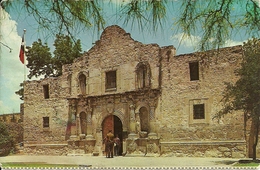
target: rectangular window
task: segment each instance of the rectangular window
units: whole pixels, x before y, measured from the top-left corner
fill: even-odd
[[[47,84],[48,85],[43,85],[44,98],[47,99],[49,99],[49,85]]]
[[[199,80],[199,62],[191,62],[193,63],[189,63],[190,75],[190,79],[191,81],[198,80]]]
[[[205,109],[204,104],[197,104],[193,105],[193,119],[205,119]]]
[[[48,128],[49,126],[49,117],[43,117],[43,128]]]
[[[106,89],[115,89],[116,87],[116,71],[108,71],[110,72],[106,72]]]

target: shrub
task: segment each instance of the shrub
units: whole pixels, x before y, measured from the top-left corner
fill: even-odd
[[[8,126],[3,122],[0,122],[0,156],[5,156],[9,154],[14,144],[12,143],[14,143],[12,138],[8,130]]]

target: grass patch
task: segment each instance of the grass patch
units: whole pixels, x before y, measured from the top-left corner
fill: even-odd
[[[238,163],[234,164],[234,166],[238,166],[247,167],[255,167],[259,166],[259,163],[251,162],[249,163]]]
[[[81,165],[62,164],[49,164],[42,162],[24,162],[26,163],[22,162],[12,162],[10,163],[2,163],[2,167],[78,167]]]
[[[238,161],[234,166],[249,167],[255,167],[260,165],[260,160],[256,159],[258,160],[248,159],[242,159]]]

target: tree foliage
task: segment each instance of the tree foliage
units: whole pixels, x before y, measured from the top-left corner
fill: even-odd
[[[176,25],[183,31],[188,35],[197,34],[201,35],[200,45],[199,46],[201,51],[214,48],[218,48],[224,45],[228,39],[232,37],[232,33],[242,33],[245,29],[249,35],[259,35],[260,22],[260,9],[256,1],[252,0],[246,0],[242,1],[238,0],[226,0],[206,1],[198,0],[200,1],[188,0],[182,2],[181,14],[177,21]]]
[[[55,1],[45,0],[38,1],[32,0],[26,0],[21,3],[17,0],[8,0],[0,5],[7,10],[20,9],[25,9],[28,15],[33,16],[35,20],[38,24],[38,28],[53,35],[60,34],[66,32],[72,37],[82,31],[92,28],[99,31],[105,27],[108,19],[114,15],[120,16],[118,22],[123,21],[127,25],[132,25],[137,24],[141,30],[151,29],[149,31],[156,31],[159,25],[163,28],[164,24],[173,25],[175,31],[183,32],[189,36],[195,35],[201,37],[199,48],[202,51],[209,49],[222,47],[226,42],[234,33],[242,35],[245,29],[247,35],[258,36],[260,27],[260,13],[259,2],[256,0],[217,0],[213,1],[197,0],[174,1],[166,0],[130,0],[120,1],[119,9],[113,11],[112,16],[107,16],[108,12],[105,7],[106,6],[113,3],[115,0],[106,1],[92,0],[76,0],[78,1],[64,0]],[[166,20],[167,15],[171,15],[172,21]],[[15,4],[22,4],[18,7],[14,8]]]
[[[54,69],[58,72],[54,75],[57,76],[61,75],[62,71],[62,65],[64,64],[68,64],[72,63],[74,59],[79,57],[82,55],[81,52],[82,51],[81,46],[80,40],[77,40],[74,44],[73,42],[69,36],[60,35],[56,35],[56,39],[54,43],[55,48],[54,52],[53,63]]]
[[[11,151],[15,152],[16,150],[16,144],[17,144],[23,141],[23,127],[22,123],[18,122],[10,122],[8,123],[0,121],[0,156],[4,156],[8,155]]]
[[[236,69],[236,74],[239,78],[234,84],[230,83],[227,83],[225,94],[223,98],[224,107],[218,114],[219,117],[224,115],[238,110],[242,110],[245,114],[251,118],[252,122],[252,129],[254,129],[250,135],[253,135],[254,142],[253,151],[253,159],[256,159],[256,146],[258,142],[259,118],[260,120],[260,60],[260,40],[254,38],[243,44],[243,52],[241,66],[237,71]]]
[[[30,80],[33,76],[38,77],[43,75],[45,77],[51,76],[55,73],[54,72],[52,65],[53,65],[52,60],[52,56],[49,48],[46,43],[44,45],[40,39],[38,39],[38,41],[33,42],[32,47],[27,47],[28,52],[27,50],[26,54],[28,63],[27,66],[29,70],[29,74],[28,77]]]
[[[20,83],[21,90],[20,88],[19,90],[15,92],[15,94],[20,96],[20,100],[24,100],[24,92],[23,83]]]
[[[32,44],[32,47],[27,47],[28,51],[27,54],[26,52],[28,62],[27,66],[29,69],[29,73],[28,77],[30,80],[33,76],[37,77],[42,76],[47,77],[54,76],[58,76],[62,74],[62,65],[64,64],[68,64],[72,63],[74,59],[81,56],[81,50],[82,52],[80,40],[78,40],[74,43],[69,36],[61,35],[56,35],[56,39],[54,43],[55,50],[54,51],[54,56],[51,55],[50,49],[46,43],[44,45],[40,39]]]
[[[8,130],[8,126],[4,123],[0,121],[0,156],[3,156],[8,155],[11,149],[13,142],[12,137],[11,137],[9,132]]]

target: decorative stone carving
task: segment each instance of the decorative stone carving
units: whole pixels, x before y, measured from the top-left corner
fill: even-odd
[[[147,151],[146,156],[159,156],[160,154],[159,143],[159,139],[147,139],[147,143],[146,145]]]
[[[135,109],[134,111],[135,107],[132,103],[129,107],[130,109],[130,121],[135,121]]]
[[[132,103],[129,107],[130,107],[130,131],[129,138],[131,136],[132,137],[136,137],[137,136],[136,133],[136,129],[135,114],[135,107]]]
[[[108,113],[111,114],[114,112],[114,101],[109,100],[107,103],[106,108]]]
[[[130,143],[127,145],[127,151],[128,153],[132,153],[132,152],[136,151],[137,147],[136,140],[132,139],[127,141]]]

